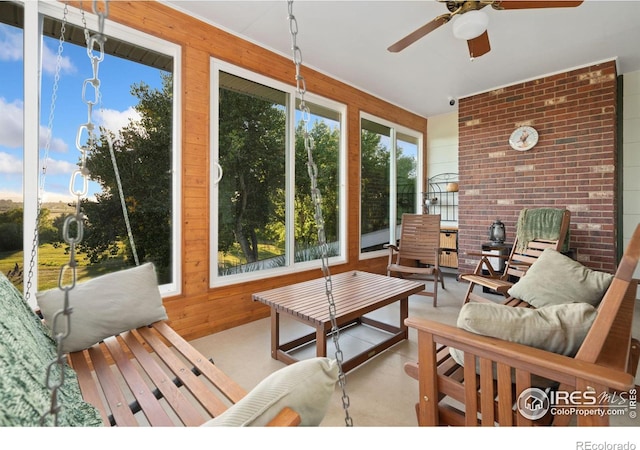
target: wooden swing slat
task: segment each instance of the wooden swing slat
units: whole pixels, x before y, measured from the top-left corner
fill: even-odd
[[[210,395],[211,391],[202,382],[192,371],[192,368],[188,366],[173,353],[149,328],[143,327],[136,330],[145,340],[150,346],[158,357],[167,365],[185,387],[206,410],[214,417],[223,413],[228,407],[216,395]]]
[[[134,415],[128,406],[127,400],[118,386],[112,371],[100,347],[101,346],[94,346],[88,349],[88,350],[96,375],[107,401],[109,407],[116,423],[122,426],[137,426],[138,424]]]
[[[126,382],[135,398],[144,412],[147,419],[152,426],[172,426],[172,421],[160,405],[157,399],[142,378],[141,374],[136,370],[131,361],[125,354],[118,342],[116,337],[112,337],[105,340],[104,342],[115,362],[122,376]]]
[[[155,324],[154,329],[160,333],[164,338],[171,342],[178,351],[197,369],[227,397],[231,402],[236,403],[246,395],[246,391],[233,380],[208,360],[203,358],[201,354],[179,336],[173,329],[163,322],[159,322]]]
[[[68,355],[70,362],[76,373],[84,400],[93,405],[103,404],[98,389],[99,384],[97,384],[93,377],[92,372],[86,360],[84,351],[79,351]],[[108,425],[110,424],[107,412],[102,408],[98,408],[104,424]]]
[[[163,397],[181,420],[185,426],[197,426],[202,424],[203,420],[202,416],[181,392],[168,374],[163,370],[159,364],[136,338],[132,332],[127,332],[121,336],[131,350],[137,361],[158,389]]]

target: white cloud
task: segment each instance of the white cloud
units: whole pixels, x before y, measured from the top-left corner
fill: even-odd
[[[21,191],[0,190],[0,199],[12,200],[14,202],[22,202],[23,200],[23,196]]]
[[[0,146],[3,146],[11,148],[20,148],[23,144],[22,138],[23,124],[23,103],[18,100],[8,103],[4,98],[0,97]]]
[[[22,51],[23,45],[22,35],[19,31],[15,31],[7,26],[0,26],[0,61],[18,61],[22,59],[23,55]]]
[[[45,191],[42,195],[42,202],[60,202],[69,203],[74,202],[77,198],[69,193],[59,193],[55,192]]]
[[[22,148],[23,144],[23,105],[22,101],[16,100],[9,104],[5,99],[0,97],[0,146],[11,148]],[[68,144],[59,138],[51,137],[50,150],[55,152],[66,153],[68,150]],[[48,137],[48,128],[44,126],[40,125],[39,130],[40,148],[45,148]]]
[[[122,111],[118,111],[111,109],[102,109],[95,112],[95,119],[98,124],[117,135],[121,129],[129,125],[130,121],[137,122],[141,120],[141,115],[132,107],[130,107],[126,110]]]
[[[21,32],[12,30],[9,26],[0,26],[0,61],[19,61],[23,59],[23,40]],[[55,74],[55,70],[57,65],[57,48],[55,51],[51,49],[46,45],[43,45],[42,53],[42,68],[43,72],[51,75]],[[60,69],[61,73],[75,73],[76,69],[70,58],[62,53],[60,60]]]
[[[55,52],[45,45],[43,45],[42,64],[42,70],[46,73],[54,76],[57,63],[57,51]],[[76,73],[76,68],[68,57],[62,55],[60,59],[60,73]]]
[[[66,153],[69,147],[67,143],[61,139],[52,136],[49,149],[52,151],[62,153]],[[39,146],[42,150],[46,147],[46,143],[48,138],[49,131],[47,127],[40,125]]]
[[[23,165],[22,160],[16,157],[5,152],[0,152],[0,173],[7,174],[22,174],[22,170]]]
[[[60,202],[69,203],[74,202],[78,199],[69,193],[62,193],[49,191],[45,191],[42,195],[42,202]],[[23,195],[22,191],[0,190],[0,199],[12,200],[14,202],[23,202]],[[89,197],[88,200],[93,201],[95,200],[95,197]]]
[[[54,159],[49,158],[46,164],[46,171],[47,175],[66,175],[70,179],[73,172],[78,169],[78,165],[74,163],[66,161]]]

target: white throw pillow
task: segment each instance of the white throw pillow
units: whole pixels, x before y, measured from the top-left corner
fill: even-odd
[[[525,301],[537,308],[549,305],[579,302],[585,302],[597,307],[607,290],[614,276],[611,274],[591,269],[553,249],[547,248],[532,265],[524,276],[508,290],[509,295]]]
[[[533,347],[568,356],[574,356],[580,347],[597,314],[596,308],[587,303],[572,303],[546,306],[538,309],[518,307],[489,303],[467,303],[460,311],[457,322],[458,327],[474,333],[492,337]]]
[[[72,308],[70,319],[70,334],[63,340],[63,351],[67,353],[85,349],[108,337],[161,320],[167,320],[167,316],[159,289],[154,265],[150,262],[136,267],[101,276],[75,286],[69,293],[69,303]],[[64,292],[56,288],[36,294],[38,304],[48,327],[52,327],[54,315],[64,307]]]
[[[266,426],[283,408],[288,407],[297,412],[301,418],[301,426],[318,426],[324,418],[338,378],[338,365],[336,361],[325,357],[317,357],[300,361],[276,371],[263,380],[242,399],[219,416],[206,422],[203,426],[225,426],[229,427],[248,426]]]
[[[492,337],[529,346],[572,357],[576,354],[590,329],[597,315],[597,309],[587,303],[572,303],[545,306],[538,309],[519,307],[513,307],[499,304],[487,303],[467,303],[462,308],[458,316],[457,325],[461,329],[485,336]],[[463,352],[456,349],[450,348],[450,352],[456,362],[463,366]]]

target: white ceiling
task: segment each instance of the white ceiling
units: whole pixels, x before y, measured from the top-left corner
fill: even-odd
[[[445,4],[434,0],[391,1],[371,0],[295,0],[292,9],[298,25],[297,43],[301,50],[303,64],[390,102],[426,117],[452,112],[457,106],[449,106],[449,97],[461,98],[492,89],[594,63],[616,59],[619,74],[640,70],[640,1],[587,0],[577,8],[534,9],[497,11],[490,7],[483,8],[489,16],[488,30],[492,51],[481,57],[470,60],[466,42],[453,37],[450,21],[399,53],[387,52],[389,46],[437,16],[448,12]],[[250,1],[162,0],[166,4],[273,51],[292,58],[289,29],[287,1]]]

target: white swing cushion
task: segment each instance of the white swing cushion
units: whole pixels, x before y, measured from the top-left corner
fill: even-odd
[[[244,397],[219,416],[206,422],[203,426],[241,427],[254,426],[266,426],[284,407],[289,407],[300,415],[301,421],[300,426],[319,426],[324,417],[339,377],[339,368],[336,360],[323,357],[315,357],[299,361],[278,370],[263,380]]]
[[[111,336],[168,318],[162,300],[158,285],[155,268],[152,263],[146,263],[136,267],[104,275],[75,286],[69,293],[69,303],[72,309],[70,320],[70,334],[63,340],[63,351],[67,353],[85,349]],[[52,327],[54,315],[64,307],[64,292],[56,288],[36,294],[38,304],[48,327]]]

